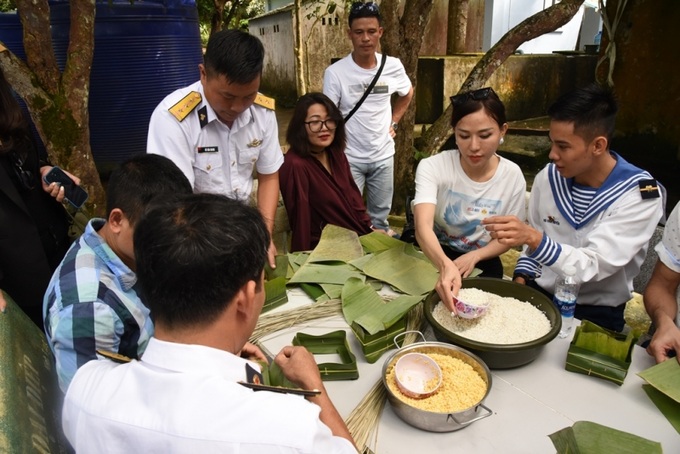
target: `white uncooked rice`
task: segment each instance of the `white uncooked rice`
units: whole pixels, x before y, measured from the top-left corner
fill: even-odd
[[[446,329],[460,336],[480,342],[498,344],[514,344],[528,342],[543,336],[551,330],[551,324],[543,312],[530,303],[521,301],[514,298],[504,297],[474,288],[466,288],[459,291],[458,297],[471,304],[480,304],[485,301],[489,301],[490,305],[485,315],[476,319],[464,319],[453,314],[440,301],[431,314]]]

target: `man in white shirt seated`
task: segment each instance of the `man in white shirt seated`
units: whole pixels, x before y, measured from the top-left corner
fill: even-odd
[[[321,394],[308,398],[265,391],[256,392],[237,383],[247,381],[249,368],[259,370],[258,364],[245,358],[261,351],[247,342],[255,327],[264,302],[263,270],[270,240],[266,227],[258,210],[220,195],[194,194],[156,205],[137,225],[134,238],[137,274],[145,300],[155,321],[155,331],[141,360],[121,364],[107,360],[91,361],[78,370],[66,394],[63,413],[63,429],[77,452],[243,453],[356,453],[350,433],[327,394],[312,355],[302,347],[286,347],[274,358],[287,378],[301,388],[321,390]]]
[[[679,312],[680,300],[680,202],[674,208],[665,226],[661,242],[657,244],[655,249],[658,254],[658,259],[655,269],[645,290],[644,299],[645,307],[655,326],[655,331],[647,350],[649,354],[653,356],[657,362],[662,362],[674,354],[680,363],[680,316]]]

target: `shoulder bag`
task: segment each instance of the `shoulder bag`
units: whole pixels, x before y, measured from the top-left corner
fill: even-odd
[[[385,64],[387,56],[384,52],[382,55],[381,63],[377,72],[373,79],[365,91],[360,99],[351,111],[347,115],[344,119],[345,124],[350,119],[359,108],[373,89],[377,81],[381,74]]]

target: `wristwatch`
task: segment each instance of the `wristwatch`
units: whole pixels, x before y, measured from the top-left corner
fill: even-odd
[[[398,127],[398,123],[397,122],[393,122],[392,121],[391,126],[394,131],[397,131]]]

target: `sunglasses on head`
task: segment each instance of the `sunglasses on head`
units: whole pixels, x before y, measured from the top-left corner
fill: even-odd
[[[497,95],[494,90],[490,87],[487,87],[479,89],[473,91],[451,96],[450,99],[454,107],[459,106],[466,103],[467,101],[472,100],[480,101],[489,98],[492,94],[497,97]]]
[[[379,7],[377,3],[373,2],[356,2],[351,5],[350,14],[355,14],[361,11],[366,10],[372,13],[379,13]]]

